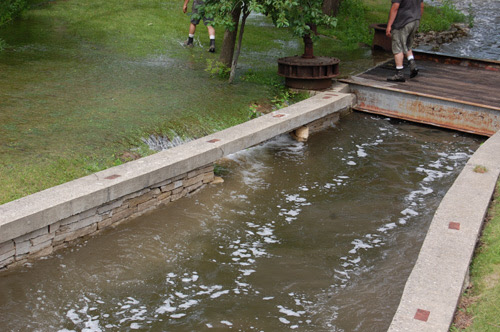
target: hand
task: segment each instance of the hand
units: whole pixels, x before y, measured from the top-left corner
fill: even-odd
[[[387,37],[391,37],[391,26],[387,26],[386,31],[386,35]]]
[[[184,4],[183,7],[183,13],[186,13],[187,11],[187,4]]]

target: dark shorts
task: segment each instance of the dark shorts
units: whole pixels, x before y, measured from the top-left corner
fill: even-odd
[[[402,29],[395,29],[391,30],[392,40],[392,50],[393,54],[403,53],[405,54],[412,49],[413,45],[414,38],[419,26],[419,20],[417,20],[406,24]]]
[[[203,4],[203,1],[201,0],[194,0],[193,3],[192,10],[192,14],[200,14],[200,15],[203,19],[204,24],[207,26],[208,25],[212,25],[209,23],[213,22],[213,19],[211,18],[206,18],[204,14],[204,12],[200,11],[198,8],[199,5]],[[196,18],[192,18],[190,22],[194,25],[198,25],[200,22],[200,18],[194,19]]]

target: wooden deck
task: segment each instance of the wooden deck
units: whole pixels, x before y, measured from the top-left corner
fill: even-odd
[[[449,128],[490,136],[500,129],[500,62],[454,57],[438,54],[414,52],[420,72],[415,78],[409,80],[409,70],[405,63],[405,70],[406,82],[388,82],[386,78],[395,74],[394,60],[390,60],[363,73],[342,81],[349,84],[352,90],[358,97],[356,109]]]

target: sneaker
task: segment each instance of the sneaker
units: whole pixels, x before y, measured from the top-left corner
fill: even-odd
[[[404,82],[406,81],[402,70],[397,70],[397,73],[394,75],[390,77],[387,77],[387,81],[396,82]]]
[[[188,47],[192,47],[194,46],[193,42],[193,38],[189,37],[188,40],[187,39],[184,43],[184,46]]]
[[[416,63],[414,59],[410,60],[409,59],[410,74],[410,78],[413,78],[418,75],[419,71],[419,69],[417,67]]]

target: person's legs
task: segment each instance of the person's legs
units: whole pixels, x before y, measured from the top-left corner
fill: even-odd
[[[398,53],[394,54],[394,58],[396,67],[396,74],[387,78],[387,81],[398,82],[405,82],[405,80],[403,72],[403,65],[404,55],[403,51]]]
[[[190,35],[194,35],[196,31],[196,25],[192,23],[190,23],[189,32]]]
[[[398,52],[400,53],[394,54],[394,56],[396,68],[397,69],[403,69],[404,53],[402,52]]]
[[[194,45],[194,35],[196,31],[196,26],[195,24],[191,22],[190,24],[189,31],[188,39],[185,41],[184,45],[189,47],[193,47]]]
[[[412,49],[415,35],[418,29],[419,25],[419,20],[410,23],[405,27],[407,30],[408,38],[407,36],[406,46],[407,50],[406,54],[408,61],[410,69],[410,78],[413,78],[418,75],[419,70],[417,67],[413,54]]]
[[[415,77],[418,73],[418,69],[415,62],[413,54],[411,50],[413,43],[414,37],[419,25],[419,20],[411,22],[406,25],[401,29],[394,29],[391,31],[392,37],[392,50],[394,55],[396,70],[397,71],[395,75],[387,78],[388,81],[402,82],[406,81],[403,74],[403,64],[404,56],[406,55],[409,62],[410,68],[410,78]]]
[[[201,19],[197,18],[192,18],[190,22],[188,39],[184,44],[184,45],[189,47],[193,47],[194,45],[193,40],[194,42],[194,35],[196,31],[196,27],[199,23]],[[195,14],[195,17],[196,17],[198,13],[198,9],[199,1],[195,0],[193,2],[192,10],[192,14]]]
[[[215,51],[215,30],[212,25],[207,25],[208,32],[209,34],[210,43],[209,50],[207,51],[214,53]]]

